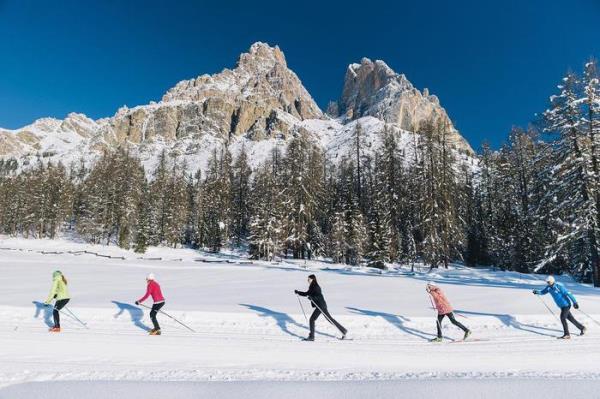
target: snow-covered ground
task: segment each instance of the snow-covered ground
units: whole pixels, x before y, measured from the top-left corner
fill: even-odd
[[[600,327],[579,311],[574,315],[589,327],[589,334],[562,343],[553,338],[562,334],[558,321],[530,291],[544,285],[539,276],[457,267],[432,273],[411,274],[404,269],[382,272],[365,269],[352,269],[322,262],[287,262],[272,264],[249,261],[233,254],[216,257],[184,249],[152,249],[142,257],[126,250],[61,241],[0,239],[0,386],[0,398],[39,397],[40,382],[54,381],[57,392],[69,386],[76,391],[106,389],[140,390],[141,382],[180,382],[170,386],[183,397],[192,390],[218,389],[205,382],[226,381],[277,381],[283,393],[300,382],[320,381],[310,387],[321,392],[351,390],[355,394],[365,387],[381,386],[372,381],[386,380],[389,387],[412,386],[443,391],[447,380],[475,393],[480,380],[496,393],[499,386],[536,387],[545,379],[578,379],[569,392],[578,393],[598,388],[600,352]],[[309,344],[298,340],[308,334],[307,324],[293,289],[305,289],[307,274],[317,273],[332,314],[349,330],[350,341],[336,340],[337,331],[322,318],[317,323],[317,341]],[[463,334],[445,321],[446,344],[429,344],[435,330],[434,315],[423,287],[429,279],[441,284],[459,314],[458,319],[473,330],[473,341],[451,343]],[[89,330],[62,315],[63,334],[49,334],[46,330],[51,321],[51,309],[42,307],[55,268],[65,272],[73,299],[67,306],[89,326]],[[131,304],[144,293],[146,273],[155,272],[167,299],[164,310],[196,330],[194,334],[161,314],[163,336],[146,336],[150,323],[146,310]],[[565,278],[560,280],[578,297],[583,311],[600,320],[600,291]],[[237,383],[218,388],[232,393],[258,389],[256,397],[268,397],[261,385]],[[328,384],[324,381],[352,381],[350,385]],[[554,309],[550,296],[542,297]],[[437,381],[433,386],[425,383],[433,378]],[[116,256],[106,259],[93,254]],[[383,387],[377,391],[386,397]],[[226,397],[216,393],[210,397]]]

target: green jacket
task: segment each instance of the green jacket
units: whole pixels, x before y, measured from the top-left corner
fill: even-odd
[[[53,272],[53,281],[51,289],[47,299],[45,302],[47,304],[51,303],[53,299],[60,300],[65,299],[69,299],[70,296],[67,285],[63,280],[62,273],[58,272]]]

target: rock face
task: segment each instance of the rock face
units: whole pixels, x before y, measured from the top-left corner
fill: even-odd
[[[474,153],[469,145],[453,126],[445,110],[441,107],[437,97],[429,94],[428,90],[424,89],[422,93],[411,84],[403,74],[396,74],[385,62],[378,60],[374,62],[367,58],[363,58],[360,64],[350,64],[347,70],[342,95],[338,102],[330,105],[327,111],[351,120],[355,120],[367,116],[373,116],[385,122],[396,125],[404,130],[417,133],[422,122],[434,118],[441,118],[451,129],[450,140],[454,146],[471,154]]]
[[[194,79],[182,81],[166,93],[159,104],[132,109],[121,109],[111,123],[117,143],[126,140],[137,143],[160,135],[169,142],[184,137],[193,137],[208,133],[227,140],[246,133],[258,139],[278,133],[287,134],[290,127],[287,121],[290,116],[298,120],[322,118],[323,114],[294,72],[288,69],[284,55],[278,47],[271,47],[263,43],[254,43],[248,52],[240,56],[235,69],[231,70],[227,69],[215,75],[203,75]]]
[[[436,115],[450,122],[445,110],[440,106],[436,97],[420,92],[402,75],[397,74],[381,61],[362,60],[361,64],[353,64],[348,67],[343,92],[339,101],[329,104],[328,113],[342,116],[334,121],[322,112],[302,84],[297,75],[288,68],[284,55],[280,49],[263,43],[254,43],[248,51],[240,56],[235,68],[226,69],[219,73],[182,81],[165,93],[160,102],[131,108],[123,107],[112,117],[94,121],[81,114],[70,114],[63,120],[48,118],[41,119],[26,127],[14,131],[0,130],[0,158],[18,157],[24,165],[31,164],[40,158],[50,161],[75,162],[81,158],[92,160],[107,149],[126,144],[139,154],[149,168],[162,149],[177,157],[184,157],[189,168],[201,168],[214,147],[228,145],[233,149],[244,147],[250,150],[251,162],[256,164],[268,156],[270,147],[284,143],[293,134],[307,134],[326,148],[336,148],[336,154],[344,148],[337,140],[344,141],[348,131],[363,119],[365,124],[372,127],[375,137],[388,125],[393,125],[395,131],[415,132],[422,121]],[[453,127],[452,139],[457,149],[472,154],[470,147]]]

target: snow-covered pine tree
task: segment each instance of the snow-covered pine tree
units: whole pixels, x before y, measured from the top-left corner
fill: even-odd
[[[390,245],[392,238],[392,229],[390,225],[391,214],[389,209],[393,206],[393,202],[388,195],[384,170],[377,167],[375,172],[370,168],[366,169],[367,202],[366,207],[368,210],[368,238],[369,236],[368,248],[366,256],[369,260],[369,265],[373,267],[384,268],[386,262],[390,262]],[[376,158],[376,165],[380,164],[378,158]],[[399,238],[395,235],[396,244]]]
[[[383,144],[380,156],[377,157],[375,162],[376,168],[376,194],[375,199],[377,204],[377,208],[383,213],[387,224],[384,229],[389,229],[388,246],[388,253],[390,260],[394,261],[401,257],[406,250],[406,246],[403,241],[401,231],[404,230],[404,225],[409,222],[410,215],[407,189],[408,185],[405,176],[403,160],[398,147],[394,133],[386,125],[383,136]]]
[[[455,160],[449,147],[447,137],[449,127],[440,119],[425,122],[419,130],[423,140],[419,150],[420,169],[419,183],[423,185],[422,217],[421,228],[424,234],[423,249],[423,255],[426,262],[433,268],[437,267],[442,263],[446,268],[451,260],[460,257],[464,240],[464,223],[457,211],[457,204],[462,200],[455,172]]]
[[[283,213],[281,195],[281,186],[278,176],[278,170],[273,164],[276,162],[278,153],[275,153],[271,161],[259,166],[255,172],[249,202],[251,216],[249,226],[250,231],[249,235],[250,253],[254,258],[272,261],[274,257],[280,254],[284,244],[283,217]]]
[[[332,218],[331,227],[329,234],[327,252],[335,263],[341,263],[345,261],[345,256],[348,246],[346,242],[346,226],[344,212],[335,212]]]
[[[229,229],[231,225],[231,185],[232,175],[231,156],[227,148],[222,148],[219,154],[216,149],[209,160],[207,174],[202,189],[204,194],[203,221],[203,226],[205,230],[205,244],[212,252],[217,252],[229,241]]]
[[[249,207],[250,181],[252,171],[248,163],[248,159],[245,147],[242,147],[237,157],[233,166],[233,181],[231,186],[232,190],[232,211],[233,209],[232,221],[233,225],[232,230],[233,237],[238,245],[248,236],[248,227],[250,215]]]
[[[174,160],[165,188],[163,196],[165,205],[162,219],[163,225],[164,243],[175,248],[183,242],[186,228],[186,223],[188,214],[187,209],[187,187],[184,173],[185,165],[181,166]]]
[[[141,194],[137,206],[137,219],[135,229],[134,251],[138,253],[145,253],[151,242],[152,233],[151,226],[152,219],[151,214],[150,189],[147,180],[144,178],[141,185]]]
[[[583,107],[583,129],[587,134],[590,144],[590,154],[592,166],[593,178],[593,193],[597,217],[600,218],[600,72],[598,70],[597,61],[593,58],[585,64],[583,79],[584,100]],[[592,265],[593,270],[592,272],[595,284],[600,284],[600,263],[597,259]],[[596,229],[600,228],[600,219],[596,220]]]
[[[595,193],[598,189],[593,171],[592,156],[592,145],[585,129],[585,124],[582,115],[582,104],[585,100],[579,93],[579,78],[573,73],[568,73],[559,87],[560,93],[551,97],[551,106],[544,114],[547,125],[546,131],[557,134],[554,144],[551,186],[545,200],[553,203],[550,210],[556,231],[560,231],[560,236],[548,249],[545,259],[538,267],[553,259],[562,258],[566,263],[567,269],[577,276],[583,276],[591,272],[595,286],[600,286],[600,277],[598,273],[598,212]]]
[[[185,243],[195,249],[202,247],[204,243],[203,210],[202,174],[200,169],[194,174],[189,174],[186,179],[187,195],[187,222],[185,234]]]
[[[314,244],[315,238],[321,236],[317,233],[316,216],[323,197],[322,183],[323,184],[324,157],[321,150],[300,134],[289,143],[284,162],[284,168],[283,179],[285,187],[283,193],[284,208],[286,212],[285,219],[285,224],[287,235],[286,241],[295,259],[304,259],[310,256],[308,243]]]

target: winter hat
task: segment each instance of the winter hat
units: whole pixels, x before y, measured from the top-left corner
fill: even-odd
[[[436,283],[432,281],[431,281],[426,284],[428,285],[426,286],[437,287]]]
[[[149,273],[146,278],[148,280],[155,280],[155,276],[154,273]]]
[[[53,279],[55,279],[62,275],[62,272],[59,270],[55,270],[57,271],[54,271],[52,275]]]
[[[545,281],[546,281],[547,284],[552,285],[555,283],[555,278],[551,275],[547,277]]]
[[[313,274],[312,274],[307,277],[313,280],[316,280],[316,276]]]

